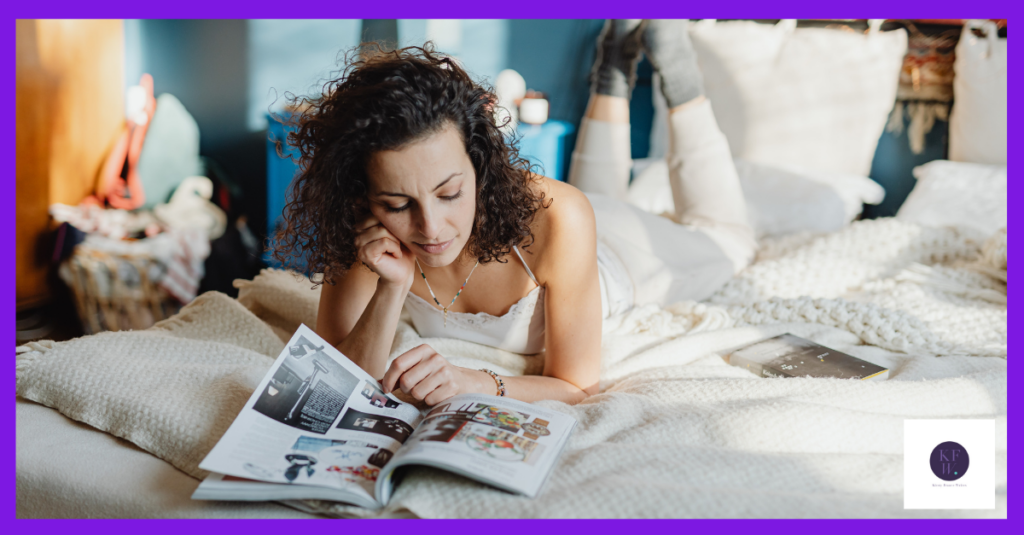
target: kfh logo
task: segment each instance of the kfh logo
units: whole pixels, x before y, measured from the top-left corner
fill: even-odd
[[[934,474],[941,479],[947,481],[954,481],[959,479],[964,476],[969,466],[969,458],[966,448],[955,442],[949,441],[940,444],[934,448],[931,454],[930,461],[931,468]]]

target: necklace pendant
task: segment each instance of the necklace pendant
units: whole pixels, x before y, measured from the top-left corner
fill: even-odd
[[[448,308],[441,305],[429,284],[425,274],[422,270],[422,268],[419,264],[418,259],[415,259],[416,264],[420,271],[421,275],[428,290],[436,305],[442,309],[444,317],[444,326],[446,329],[447,321]],[[479,264],[479,260],[470,272],[465,281],[453,298],[449,306],[453,305],[457,298],[460,296],[461,292],[465,287],[476,268]]]

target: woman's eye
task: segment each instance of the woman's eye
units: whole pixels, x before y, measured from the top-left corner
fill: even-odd
[[[462,196],[463,192],[461,189],[459,192],[453,195],[449,196],[443,196],[439,197],[443,200],[448,201],[453,201],[460,198]]]
[[[409,208],[409,204],[404,205],[399,207],[394,207],[385,204],[384,206],[386,211],[394,213],[402,212],[408,209]]]

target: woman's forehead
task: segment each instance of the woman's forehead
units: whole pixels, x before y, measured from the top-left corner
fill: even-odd
[[[399,192],[411,195],[415,193],[430,193],[453,175],[464,175],[468,165],[471,169],[471,164],[459,134],[454,128],[448,127],[421,139],[413,142],[397,150],[380,151],[372,155],[367,170],[371,183],[371,189],[375,195],[384,192]],[[455,176],[450,182],[458,182],[459,176]]]

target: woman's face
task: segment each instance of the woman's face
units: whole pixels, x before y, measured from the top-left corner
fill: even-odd
[[[475,170],[457,131],[450,122],[443,130],[397,150],[376,152],[369,160],[367,170],[370,186],[369,196],[371,213],[425,265],[439,267],[451,264],[460,254],[471,235],[476,207],[476,177]]]

